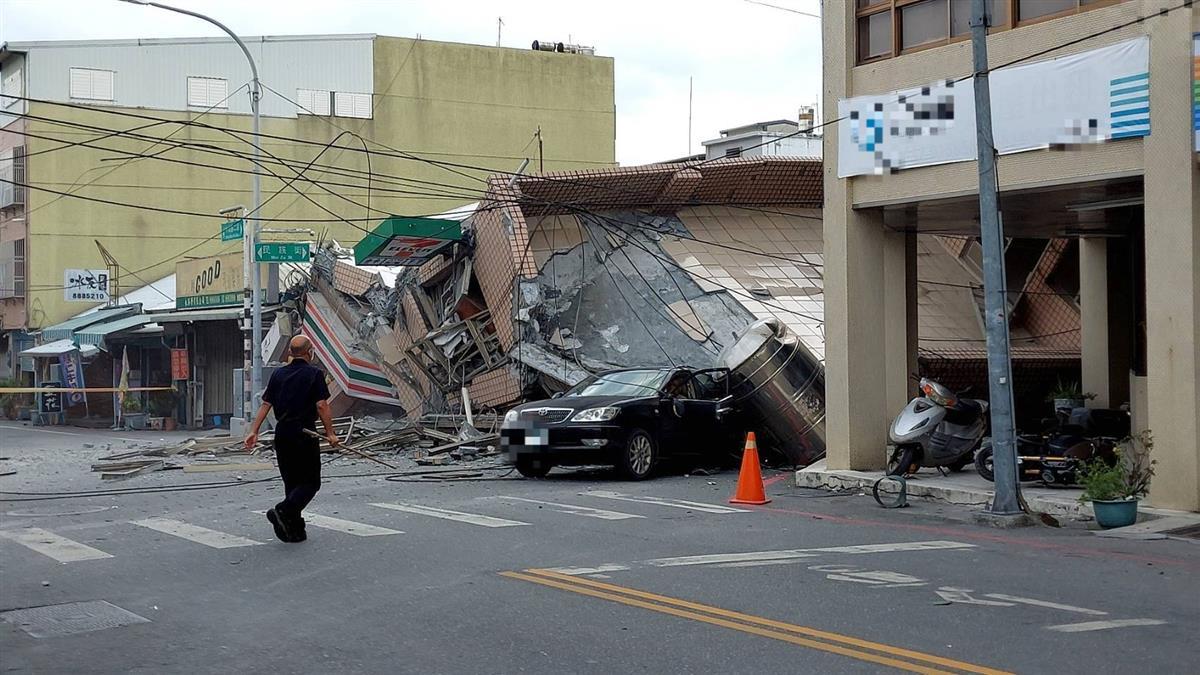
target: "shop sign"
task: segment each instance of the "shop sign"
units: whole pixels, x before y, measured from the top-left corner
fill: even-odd
[[[368,266],[420,266],[443,248],[462,238],[462,223],[454,220],[427,218],[407,218],[393,217],[384,221],[354,247],[356,264]]]
[[[105,303],[109,301],[109,275],[107,270],[67,269],[64,272],[64,300],[68,302]]]
[[[188,351],[187,349],[177,349],[173,348],[171,350],[171,368],[173,380],[185,380],[189,379],[190,371],[190,365]]]
[[[176,309],[197,309],[241,305],[244,294],[244,282],[242,253],[235,252],[207,258],[194,259],[181,261],[176,266]],[[264,279],[266,275],[265,269],[263,273]]]

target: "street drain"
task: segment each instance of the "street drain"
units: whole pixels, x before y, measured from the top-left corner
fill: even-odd
[[[1164,531],[1163,534],[1169,536],[1194,539],[1200,540],[1200,524]]]
[[[149,620],[105,601],[86,601],[26,608],[0,612],[0,616],[5,622],[16,625],[34,638],[57,637],[149,622]]]

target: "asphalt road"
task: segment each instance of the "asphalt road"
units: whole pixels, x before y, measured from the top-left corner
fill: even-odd
[[[968,524],[968,512],[925,503],[887,512],[862,495],[834,496],[793,488],[782,474],[769,487],[770,505],[735,508],[727,503],[737,475],[671,477],[631,484],[595,471],[553,474],[543,481],[510,479],[444,484],[385,481],[381,476],[329,479],[312,506],[308,542],[288,545],[274,540],[269,524],[258,512],[277,500],[278,482],[251,483],[211,490],[0,503],[0,671],[7,673],[702,673],[1044,672],[1048,673],[1195,672],[1195,636],[1200,635],[1200,546],[1186,542],[1105,540],[1084,531],[1043,528],[1003,531]],[[102,600],[133,615],[128,625],[42,638],[29,632],[80,629],[88,608],[67,607],[59,621],[35,621],[7,610]],[[172,472],[125,481],[121,487],[198,483],[225,478]],[[5,456],[40,438],[33,432],[1,428]],[[330,476],[372,472],[370,465],[341,460],[326,469]],[[65,485],[102,488],[84,463]],[[0,477],[0,491],[33,491],[29,475],[19,485]],[[79,440],[64,436],[52,452],[60,461]]]

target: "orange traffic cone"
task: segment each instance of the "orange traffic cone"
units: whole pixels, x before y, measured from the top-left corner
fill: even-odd
[[[750,431],[747,436],[737,488],[734,496],[730,499],[730,503],[758,505],[766,504],[770,501],[766,496],[759,461],[755,433]]]

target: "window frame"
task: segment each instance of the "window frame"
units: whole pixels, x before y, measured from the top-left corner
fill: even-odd
[[[848,31],[854,42],[855,65],[864,65],[969,40],[970,32],[958,36],[952,35],[953,25],[953,13],[952,0],[935,0],[946,4],[946,38],[907,48],[902,47],[903,24],[902,9],[927,0],[886,0],[860,7],[858,0],[851,0],[855,3],[853,24]],[[1122,3],[1128,0],[1096,0],[1085,5],[1082,0],[1075,0],[1074,8],[1027,20],[1021,20],[1019,10],[1021,0],[1001,0],[1006,10],[1004,22],[989,26],[988,34],[1015,29]],[[882,13],[890,13],[891,42],[889,51],[883,55],[860,59],[859,28],[862,19]]]
[[[187,75],[185,81],[185,97],[186,107],[191,108],[198,108],[214,110],[228,110],[231,97],[229,91],[229,79],[220,77],[199,75]],[[205,81],[205,103],[193,103],[191,99],[192,84],[192,80],[201,80]],[[224,82],[224,95],[215,102],[208,103],[210,92],[208,83],[214,81]]]
[[[116,71],[111,69],[86,67],[82,66],[68,66],[68,99],[75,101],[95,101],[105,103],[116,103]],[[91,96],[76,96],[71,85],[71,81],[75,71],[85,72],[89,73],[89,78],[95,77],[95,73],[108,73],[110,77],[110,82],[111,96],[106,98]],[[94,82],[89,82],[89,93],[94,93]]]

